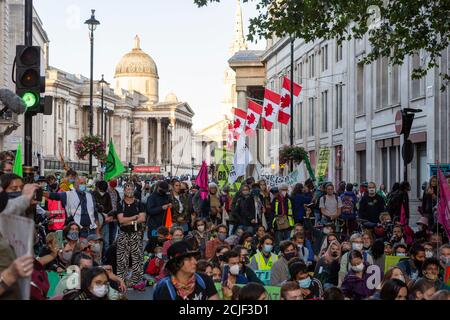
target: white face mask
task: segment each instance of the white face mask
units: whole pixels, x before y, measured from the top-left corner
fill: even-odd
[[[230,272],[231,274],[236,276],[237,275],[239,274],[240,269],[239,265],[234,265],[230,267]]]
[[[429,250],[426,250],[425,253],[425,257],[428,258],[432,258],[433,256],[433,252]]]
[[[369,194],[374,195],[376,193],[376,189],[370,188],[368,190]]]
[[[353,243],[352,245],[352,249],[355,250],[361,251],[363,248],[363,244],[361,243]]]
[[[198,231],[200,232],[204,232],[205,230],[205,226],[203,225],[199,225],[197,228]]]
[[[161,252],[159,253],[157,253],[156,256],[158,259],[162,259],[163,256]]]
[[[92,294],[99,298],[101,298],[105,297],[109,290],[109,287],[106,285],[95,285],[93,289],[92,290]]]
[[[286,197],[287,193],[287,191],[282,191],[281,193],[283,197]]]
[[[358,264],[360,265],[354,266],[351,267],[353,271],[358,272],[360,272],[364,270],[364,264],[362,263]]]

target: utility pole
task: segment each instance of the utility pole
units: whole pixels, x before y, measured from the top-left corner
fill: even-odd
[[[295,38],[291,37],[291,57],[290,88],[290,95],[291,99],[290,104],[291,102],[290,111],[291,115],[290,122],[290,146],[293,147],[294,145],[294,44]],[[293,172],[294,161],[290,159],[290,172]]]
[[[24,133],[25,137],[24,146],[24,163],[23,172],[25,177],[28,177],[28,179],[33,179],[32,154],[32,122],[33,114],[30,112],[25,112],[24,117]],[[32,24],[33,6],[33,0],[25,0],[25,38],[25,46],[32,46],[32,34],[33,28]]]

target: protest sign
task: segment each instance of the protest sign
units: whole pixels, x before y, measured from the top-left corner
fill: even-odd
[[[238,192],[241,186],[243,178],[238,178],[234,183],[230,185],[228,181],[229,173],[233,170],[233,166],[229,164],[221,164],[217,166],[218,174],[218,183],[220,190],[221,188],[222,191],[225,186],[229,186],[230,188],[230,195],[233,196]]]
[[[262,281],[264,285],[270,285],[271,271],[269,270],[255,270],[255,273],[258,278]]]
[[[386,272],[391,268],[397,265],[399,261],[403,260],[404,259],[408,259],[408,257],[400,256],[385,256],[385,263],[384,272]]]
[[[26,255],[33,255],[34,232],[35,224],[33,220],[31,219],[14,215],[4,214],[0,214],[0,236],[7,241],[14,250],[17,257],[20,257]],[[21,295],[23,300],[29,300],[30,294],[30,285],[31,277],[19,280],[19,284]]]
[[[260,178],[265,180],[269,188],[276,187],[284,183],[288,184],[290,186],[294,186],[299,180],[299,174],[298,170],[293,171],[293,172],[286,176],[280,176],[265,174],[260,175]]]
[[[327,172],[330,155],[330,148],[321,148],[319,154],[319,156],[316,168],[316,177],[320,178],[325,176]]]
[[[442,169],[440,170],[442,171],[444,176],[450,174],[450,164],[430,164],[430,177],[433,176],[437,176],[438,169]]]

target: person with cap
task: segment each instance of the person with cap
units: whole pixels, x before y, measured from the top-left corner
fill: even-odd
[[[277,247],[281,242],[290,238],[290,233],[295,224],[293,216],[293,205],[291,200],[288,194],[288,185],[284,183],[279,187],[280,193],[272,200],[273,215],[273,219],[271,223],[272,228],[275,232],[275,241]]]
[[[96,234],[92,234],[88,236],[86,240],[88,241],[88,251],[89,253],[92,257],[95,263],[99,265],[102,264],[103,250],[103,238],[100,236]]]
[[[135,199],[135,188],[133,183],[127,182],[124,187],[124,198],[119,206],[117,215],[120,226],[117,242],[117,270],[118,276],[124,279],[131,268],[132,274],[129,285],[135,289],[141,291],[145,289],[145,283],[143,280],[143,239],[144,227],[146,220],[145,208],[139,199]]]
[[[414,233],[414,241],[417,242],[428,242],[432,233],[429,229],[429,221],[427,217],[423,216],[421,217],[420,217],[416,224],[418,225],[418,231]]]
[[[146,212],[148,217],[147,222],[148,232],[148,236],[149,240],[152,236],[156,236],[157,228],[164,225],[164,219],[167,213],[167,209],[172,207],[168,193],[169,191],[169,184],[164,181],[160,181],[157,186],[154,192],[148,197],[146,205]]]
[[[197,273],[197,262],[201,254],[197,251],[192,251],[192,247],[185,241],[180,241],[172,245],[168,250],[168,259],[165,268],[169,275],[160,280],[156,285],[153,295],[153,299],[157,301],[172,300],[220,300],[213,281],[210,277],[203,273]]]
[[[80,234],[80,237],[85,238],[91,234],[99,233],[97,206],[94,198],[91,193],[87,192],[86,178],[80,176],[76,181],[73,189],[67,192],[52,193],[44,192],[44,196],[48,199],[62,201],[62,203],[70,220],[71,219],[82,227]]]

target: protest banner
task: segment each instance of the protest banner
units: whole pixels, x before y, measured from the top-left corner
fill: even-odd
[[[385,262],[384,271],[385,273],[391,268],[397,265],[399,261],[403,260],[404,259],[408,259],[408,257],[402,256],[386,256],[385,258]]]
[[[330,148],[321,148],[319,152],[319,156],[316,168],[316,177],[321,178],[325,177],[327,172],[330,155]]]
[[[262,281],[265,286],[270,285],[271,271],[269,270],[255,270],[255,273],[258,278]]]
[[[234,183],[230,185],[228,179],[230,171],[234,170],[233,169],[233,166],[229,164],[221,164],[217,166],[218,176],[218,185],[221,190],[226,186],[230,186],[230,195],[233,196],[238,192],[241,186],[243,178],[241,177],[237,179]]]
[[[437,176],[438,169],[442,169],[440,170],[442,171],[444,176],[448,176],[446,175],[450,174],[450,164],[430,164],[430,177],[433,176]]]
[[[266,181],[267,185],[269,188],[276,187],[284,183],[288,184],[289,186],[293,186],[297,183],[299,182],[299,174],[298,170],[294,170],[293,172],[286,176],[280,176],[265,174],[260,175],[260,179],[264,179]]]
[[[31,219],[14,215],[4,214],[0,214],[0,237],[7,241],[14,250],[17,257],[20,257],[26,255],[33,255],[34,232],[35,225],[34,221]],[[20,288],[21,295],[23,300],[29,300],[30,294],[30,285],[31,277],[28,278],[20,279],[18,283]]]
[[[281,287],[273,286],[264,286],[265,289],[267,294],[267,300],[280,300],[280,295]],[[215,286],[218,293],[220,299],[224,299],[223,298],[222,286],[221,283],[215,283]],[[242,287],[245,285],[238,284],[235,286]]]

